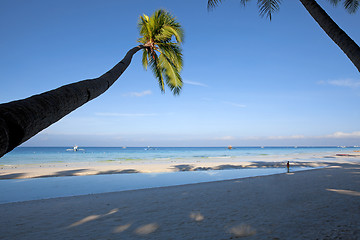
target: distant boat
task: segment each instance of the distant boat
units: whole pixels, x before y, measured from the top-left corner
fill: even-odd
[[[86,151],[83,149],[79,149],[78,146],[75,145],[72,149],[66,149],[66,151],[75,151],[73,152],[80,151]]]

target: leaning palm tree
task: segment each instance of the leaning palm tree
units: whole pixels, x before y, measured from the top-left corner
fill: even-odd
[[[355,66],[360,73],[360,47],[342,30],[318,4],[315,0],[300,0],[300,1],[306,9],[319,25],[326,33],[340,48],[347,56]],[[257,5],[258,3],[259,11],[260,15],[268,17],[271,20],[273,13],[279,10],[281,0],[258,0]],[[351,14],[356,12],[360,4],[360,0],[344,0],[344,6],[347,11]],[[222,2],[224,0],[208,0],[208,9],[212,9]],[[342,0],[329,0],[333,5],[337,5]],[[245,5],[249,0],[240,0],[241,4]]]
[[[151,17],[144,15],[140,17],[139,22],[140,37],[138,41],[142,44],[129,50],[123,59],[110,70],[98,78],[86,80],[63,86],[53,90],[21,100],[0,104],[0,157],[22,143],[84,104],[104,93],[121,75],[129,65],[134,54],[140,50],[143,50],[143,63],[144,67],[150,66],[158,80],[162,92],[165,92],[164,84],[170,88],[174,95],[179,94],[183,84],[180,76],[180,72],[182,68],[182,57],[180,45],[183,40],[183,31],[181,26],[169,12],[162,10],[157,10]]]

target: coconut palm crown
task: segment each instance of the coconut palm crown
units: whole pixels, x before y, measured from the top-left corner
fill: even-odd
[[[258,0],[257,4],[259,9],[259,13],[261,17],[265,16],[269,18],[271,21],[272,15],[273,13],[279,10],[280,5],[282,1],[280,0]],[[343,3],[345,9],[351,14],[356,12],[359,6],[360,2],[360,0],[344,0]],[[224,1],[225,0],[208,0],[208,9],[211,9],[215,7]],[[340,2],[342,2],[342,0],[327,0],[335,6]],[[240,2],[243,6],[247,5],[245,4],[251,0],[240,0]]]
[[[146,70],[149,65],[152,70],[159,83],[160,88],[162,92],[165,92],[164,81],[169,88],[170,88],[174,95],[176,95],[180,93],[183,83],[180,74],[183,65],[181,44],[183,40],[183,30],[181,26],[171,14],[164,10],[158,10],[150,17],[144,14],[140,18],[138,24],[141,37],[137,40],[146,47],[143,48],[142,63]]]
[[[360,48],[353,39],[350,38],[333,20],[317,2],[316,0],[299,0],[304,7],[318,24],[325,32],[339,47],[346,55],[349,59],[355,66],[360,73]],[[257,4],[259,9],[260,16],[266,16],[271,20],[273,13],[279,10],[282,0],[257,0]],[[355,13],[358,9],[360,4],[360,0],[326,0],[335,6],[339,3],[343,3],[344,8],[351,14]],[[208,9],[212,9],[217,6],[225,0],[208,0]],[[245,6],[250,0],[239,0],[241,4]]]

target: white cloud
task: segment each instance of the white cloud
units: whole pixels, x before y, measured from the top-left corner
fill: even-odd
[[[235,140],[235,137],[231,136],[224,136],[222,137],[214,138],[214,140],[219,140],[223,141],[230,140]]]
[[[151,90],[144,90],[146,91],[138,92],[132,92],[123,94],[123,96],[139,97],[144,97],[142,96],[150,95],[152,94]]]
[[[184,81],[186,80],[182,81],[186,84],[197,86],[206,87],[208,87],[208,85],[198,82],[190,81]]]
[[[357,131],[349,133],[342,132],[338,131],[340,132],[335,132],[331,134],[314,136],[297,135],[281,136],[270,136],[262,137],[252,136],[244,138],[244,140],[288,140],[307,139],[332,139],[351,138],[360,138],[360,131]]]
[[[341,132],[335,132],[335,133],[324,136],[326,138],[360,138],[360,131],[356,131],[354,132],[349,133]]]
[[[267,137],[267,139],[274,140],[281,140],[296,139],[305,139],[306,137],[302,135],[294,135],[290,136],[271,136]]]
[[[335,86],[344,87],[349,87],[353,88],[360,87],[360,80],[348,79],[341,79],[339,80],[333,80],[323,81],[319,81],[318,84],[322,84]]]
[[[222,103],[230,105],[236,107],[241,108],[245,108],[246,106],[247,105],[232,102],[224,101],[222,101]]]
[[[157,116],[157,114],[153,113],[114,113],[108,112],[110,113],[95,113],[96,116],[113,117],[142,117]]]

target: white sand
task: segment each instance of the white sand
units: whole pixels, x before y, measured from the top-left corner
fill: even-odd
[[[229,239],[245,237],[247,239],[360,239],[360,164],[348,163],[323,169],[276,175],[217,182],[111,193],[4,204],[0,204],[0,239],[142,239]]]
[[[329,156],[328,158],[321,155],[317,156],[309,155],[303,155],[304,159],[311,159],[309,160],[302,160],[295,157],[268,157],[264,156],[256,157],[247,157],[247,161],[242,158],[235,159],[231,158],[214,158],[201,160],[197,159],[153,160],[125,161],[95,162],[65,163],[37,164],[10,165],[0,166],[0,179],[15,179],[41,177],[74,176],[105,174],[128,173],[144,172],[142,173],[157,172],[190,171],[199,170],[207,170],[211,169],[215,170],[245,168],[268,167],[286,167],[286,162],[290,160],[292,166],[305,166],[312,167],[327,166],[340,162],[345,163],[351,161],[360,161],[360,155],[352,157]]]

